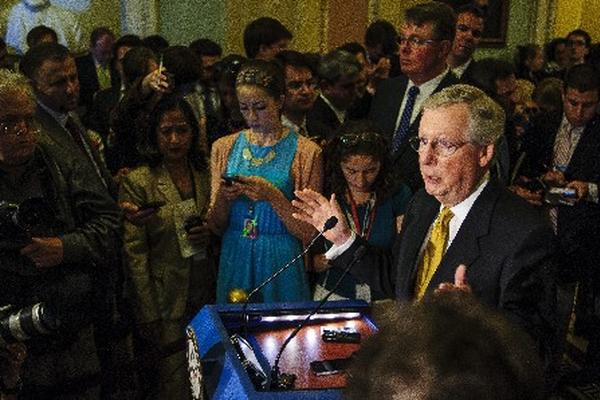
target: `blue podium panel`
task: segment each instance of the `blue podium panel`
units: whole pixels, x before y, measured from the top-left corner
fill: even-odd
[[[328,303],[321,309],[289,344],[281,358],[279,366],[281,372],[296,375],[295,388],[281,391],[266,390],[260,381],[269,375],[276,356],[283,343],[300,321],[304,319],[317,304],[312,302],[302,303],[251,304],[248,308],[247,337],[239,340],[231,338],[244,334],[242,305],[207,305],[199,312],[188,327],[189,346],[188,355],[191,379],[202,374],[203,383],[211,399],[341,399],[341,390],[345,385],[345,374],[317,376],[309,368],[311,361],[349,357],[359,348],[361,344],[337,343],[326,343],[321,340],[321,328],[352,327],[361,333],[363,339],[376,332],[376,328],[369,316],[369,306],[363,301],[338,301]],[[192,392],[197,393],[199,389],[192,384]]]

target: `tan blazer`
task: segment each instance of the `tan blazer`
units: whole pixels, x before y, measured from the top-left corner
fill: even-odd
[[[166,203],[150,221],[143,226],[137,226],[125,221],[124,244],[124,254],[125,272],[130,284],[134,304],[136,323],[143,323],[179,319],[184,316],[189,295],[190,270],[192,266],[191,258],[185,259],[181,257],[173,216],[175,205],[182,201],[181,197],[166,168],[161,165],[152,169],[147,166],[138,167],[125,176],[120,187],[119,201],[128,201],[138,205],[156,201],[165,201]],[[209,198],[208,173],[193,171],[196,194],[196,205],[198,212],[207,209]]]

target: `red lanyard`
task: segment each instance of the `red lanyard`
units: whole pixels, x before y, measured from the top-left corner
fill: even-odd
[[[350,204],[350,208],[352,220],[354,226],[355,232],[365,239],[365,240],[369,240],[372,230],[373,225],[376,215],[376,208],[374,199],[372,198],[368,201],[362,226],[360,223],[358,212],[358,208],[350,190],[348,190],[348,196]]]

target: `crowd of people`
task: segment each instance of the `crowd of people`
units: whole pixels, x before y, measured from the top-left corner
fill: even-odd
[[[323,55],[287,49],[294,35],[275,18],[259,17],[244,29],[244,55],[223,55],[220,45],[203,37],[185,46],[173,46],[158,35],[142,38],[132,35],[117,37],[104,26],[93,30],[86,55],[76,55],[51,28],[41,25],[30,29],[18,59],[0,48],[0,224],[12,229],[0,235],[0,304],[18,309],[41,303],[58,320],[55,330],[1,352],[0,394],[27,399],[109,399],[118,390],[115,348],[130,333],[134,346],[121,351],[131,357],[140,398],[189,399],[184,343],[186,325],[204,304],[231,302],[233,294],[253,289],[303,250],[332,215],[339,220],[310,251],[252,299],[259,302],[293,302],[319,300],[333,290],[333,299],[422,301],[424,305],[398,311],[420,329],[455,331],[446,324],[453,319],[459,327],[490,310],[459,312],[474,299],[509,321],[485,320],[471,330],[476,344],[497,328],[499,348],[531,345],[531,360],[493,353],[463,362],[478,365],[506,356],[507,371],[472,368],[473,377],[498,375],[498,390],[487,391],[472,382],[475,389],[492,398],[538,398],[554,389],[570,322],[575,315],[574,333],[588,340],[581,380],[599,381],[600,371],[600,280],[598,276],[600,216],[600,77],[590,36],[580,28],[543,46],[528,44],[519,47],[514,62],[491,58],[473,59],[486,23],[486,11],[473,4],[456,9],[435,1],[409,7],[398,30],[384,19],[373,22],[366,31],[364,44],[349,42]],[[383,366],[390,363],[404,372],[411,361],[391,360],[409,351],[408,339],[398,342],[382,328],[382,336],[358,358],[365,365],[379,366],[395,385],[384,385],[386,393],[401,390],[431,399],[426,379],[418,393],[408,388],[414,380]],[[358,378],[350,394],[366,393],[382,376]],[[468,302],[437,303],[429,298],[450,292],[469,295]],[[422,352],[428,348],[408,327],[404,332]],[[23,205],[32,198],[50,212],[30,211]],[[453,387],[472,387],[448,372]],[[386,329],[395,332],[402,323],[392,317]],[[538,363],[545,373],[545,383],[536,384]],[[528,337],[509,339],[511,326]],[[511,373],[518,378],[512,390],[506,383]],[[348,275],[343,271],[351,260],[358,262]],[[426,318],[443,318],[443,327]]]

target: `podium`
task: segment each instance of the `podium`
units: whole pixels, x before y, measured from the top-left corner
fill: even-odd
[[[323,342],[320,329],[350,327],[360,332],[362,341],[378,331],[370,316],[370,308],[365,301],[333,301],[325,304],[322,308],[288,345],[281,358],[279,366],[279,372],[296,375],[295,388],[287,390],[266,390],[255,383],[263,376],[269,376],[273,363],[284,341],[293,330],[316,306],[317,302],[291,303],[254,304],[248,305],[248,335],[244,338],[249,346],[230,340],[233,334],[243,335],[244,328],[241,305],[208,305],[202,308],[187,328],[188,340],[188,360],[192,391],[196,397],[200,389],[194,383],[201,377],[210,399],[341,399],[341,393],[345,383],[345,374],[317,376],[310,369],[310,362],[329,359],[347,358],[360,348],[360,344]]]

